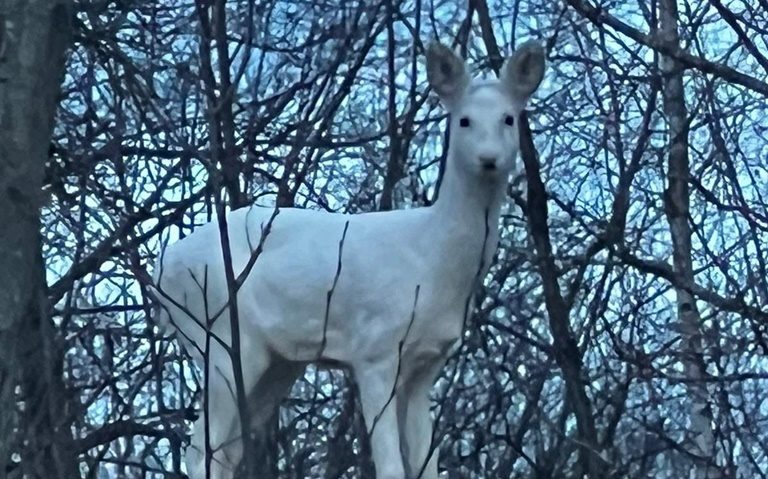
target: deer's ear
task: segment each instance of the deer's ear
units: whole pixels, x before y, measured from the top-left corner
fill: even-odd
[[[443,103],[448,107],[455,104],[463,94],[469,82],[469,77],[466,68],[465,61],[449,48],[437,42],[433,42],[428,47],[426,52],[427,62],[427,75],[430,86],[435,90]]]
[[[506,60],[501,72],[501,82],[514,99],[522,103],[526,102],[539,86],[543,78],[545,69],[545,51],[539,42],[532,40],[524,43]]]

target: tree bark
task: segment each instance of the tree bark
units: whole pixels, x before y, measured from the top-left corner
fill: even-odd
[[[0,320],[0,479],[22,472],[28,477],[76,477],[76,456],[70,452],[71,435],[69,426],[72,417],[62,411],[64,385],[61,373],[62,357],[55,345],[55,331],[48,315],[50,308],[47,300],[41,245],[39,210],[43,202],[42,183],[65,62],[65,51],[70,41],[71,5],[70,0],[0,0],[0,226]],[[14,427],[26,442],[21,450],[13,450],[20,445],[14,441]],[[21,452],[21,464],[12,462],[11,454]],[[23,414],[17,404],[20,399],[24,401]]]
[[[389,2],[388,7],[387,31],[388,35],[387,50],[388,82],[388,126],[390,143],[389,148],[390,152],[384,181],[379,210],[386,211],[394,208],[394,191],[397,183],[402,177],[405,160],[404,155],[401,151],[402,139],[398,132],[400,126],[397,117],[397,106],[396,91],[397,93],[395,62],[395,48],[396,42],[394,26],[395,19],[394,15],[395,5]]]
[[[565,384],[566,396],[572,407],[576,421],[579,453],[579,465],[582,474],[591,479],[599,479],[606,476],[606,464],[601,456],[596,425],[591,402],[587,393],[581,353],[570,325],[570,307],[565,301],[558,282],[558,275],[554,259],[548,222],[547,194],[541,176],[538,156],[533,140],[527,114],[524,110],[519,118],[520,153],[525,169],[528,187],[528,205],[526,213],[530,232],[536,252],[536,267],[542,279],[544,297],[553,343],[554,358],[562,373]],[[477,10],[483,40],[487,50],[492,68],[498,75],[504,61],[493,32],[488,6],[486,0],[473,0],[469,3]]]
[[[673,270],[684,283],[694,284],[692,258],[691,229],[689,221],[689,185],[690,167],[689,163],[688,116],[683,79],[684,67],[674,58],[662,55],[660,62],[662,77],[663,108],[667,121],[669,140],[669,149],[667,161],[667,187],[664,194],[664,207],[673,245]],[[706,383],[701,381],[706,373],[703,351],[700,316],[695,298],[688,289],[676,288],[677,318],[678,329],[681,335],[680,354],[686,377],[692,381],[686,383],[689,409],[690,432],[692,443],[688,451],[697,458],[692,477],[699,479],[709,479],[721,477],[713,461],[716,456],[715,441],[712,429],[712,415]],[[661,0],[659,15],[659,33],[669,48],[680,49],[678,29],[678,13],[676,0]]]
[[[570,326],[570,310],[563,297],[558,281],[558,274],[553,254],[548,221],[547,195],[541,176],[538,156],[534,145],[527,115],[525,111],[521,114],[519,123],[520,139],[520,155],[525,166],[528,187],[527,210],[528,225],[536,252],[536,266],[541,277],[545,303],[552,337],[554,358],[562,373],[565,384],[566,396],[571,405],[576,420],[580,467],[583,474],[590,479],[598,479],[606,477],[606,463],[601,454],[591,401],[587,393],[587,380],[584,373],[582,358],[575,335]]]

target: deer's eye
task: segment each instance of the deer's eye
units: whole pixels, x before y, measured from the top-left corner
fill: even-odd
[[[461,127],[465,127],[463,128],[469,127],[470,123],[470,122],[469,118],[465,117],[462,117],[459,121],[460,128]]]
[[[505,118],[505,124],[509,126],[513,126],[515,122],[514,121],[514,117],[510,115],[507,115]]]

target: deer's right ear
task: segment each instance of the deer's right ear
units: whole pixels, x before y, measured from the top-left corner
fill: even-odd
[[[469,83],[469,79],[464,60],[449,48],[437,42],[432,42],[428,47],[426,52],[427,62],[427,75],[430,86],[435,90],[444,104],[448,107],[454,104],[461,96]]]

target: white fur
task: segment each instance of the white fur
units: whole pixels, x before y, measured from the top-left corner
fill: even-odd
[[[462,334],[466,303],[477,277],[487,270],[498,242],[498,221],[509,175],[515,166],[518,149],[518,127],[505,125],[505,117],[512,114],[514,122],[543,76],[544,54],[540,46],[528,42],[505,64],[500,81],[470,82],[463,61],[447,48],[432,44],[427,53],[428,80],[451,113],[451,131],[447,166],[439,198],[433,206],[408,210],[349,215],[288,208],[280,210],[265,241],[263,251],[238,294],[244,383],[255,410],[254,427],[262,426],[308,361],[336,361],[349,367],[358,383],[363,411],[369,431],[379,415],[370,443],[378,479],[415,478],[427,458],[432,432],[428,395],[451,347]],[[206,304],[200,286],[207,283],[207,306],[210,316],[226,304],[227,291],[217,222],[212,222],[167,249],[155,274],[166,316],[175,326],[202,367],[201,356],[189,341],[203,349]],[[210,440],[215,450],[212,479],[230,478],[241,457],[232,367],[226,351],[214,341],[209,354]],[[227,215],[235,276],[244,269],[273,210],[253,206],[234,211]],[[186,461],[191,479],[204,478],[204,416],[197,422]],[[329,306],[326,347],[321,352],[327,296],[336,273],[340,241],[347,221],[348,227],[341,258],[342,268]],[[213,333],[230,345],[229,317],[225,314],[214,323]],[[437,452],[433,453],[421,477],[437,479]],[[197,321],[171,303],[163,294],[184,305]],[[470,127],[460,127],[461,118],[468,118]],[[488,161],[495,164],[493,171],[483,168]],[[389,399],[397,380],[396,394]],[[398,344],[405,339],[401,355]]]

